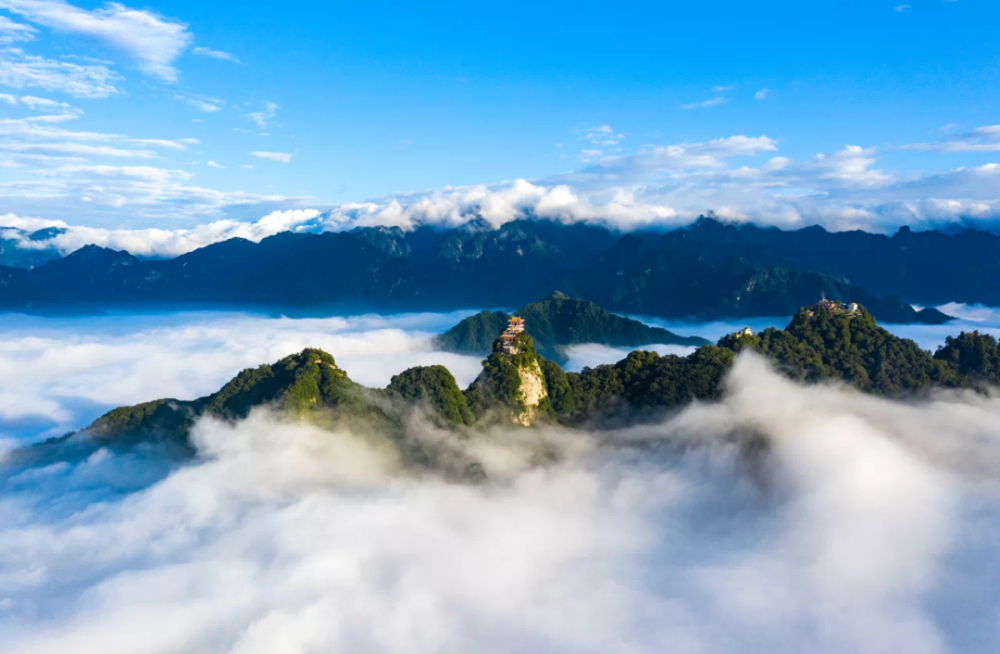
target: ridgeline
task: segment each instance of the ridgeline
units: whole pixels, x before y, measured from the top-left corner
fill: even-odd
[[[723,379],[740,352],[751,349],[768,359],[785,376],[808,383],[836,380],[866,393],[907,398],[935,388],[968,388],[983,392],[1000,383],[1000,346],[992,336],[966,332],[950,339],[932,355],[910,340],[902,339],[881,328],[863,306],[849,311],[836,302],[801,309],[784,330],[771,328],[756,335],[748,330],[723,337],[716,345],[704,345],[687,357],[636,350],[617,363],[567,373],[537,352],[532,338],[526,333],[509,333],[509,339],[495,339],[480,376],[463,392],[444,366],[415,367],[395,376],[386,390],[364,388],[349,379],[330,354],[310,348],[272,364],[244,370],[215,394],[192,401],[164,399],[113,410],[79,432],[22,450],[14,461],[40,457],[50,460],[70,451],[77,453],[102,447],[120,449],[159,446],[183,458],[195,453],[188,434],[197,420],[205,416],[232,422],[246,417],[254,408],[267,406],[278,415],[330,429],[346,428],[358,433],[376,433],[395,443],[408,460],[431,466],[437,454],[426,443],[407,434],[414,417],[466,438],[494,424],[518,425],[557,424],[580,426],[642,422],[697,400],[710,401],[720,396]]]
[[[882,322],[940,324],[950,318],[934,308],[917,311],[909,303],[938,304],[953,302],[1000,304],[995,278],[1000,271],[1000,237],[971,231],[956,235],[902,230],[892,237],[858,232],[830,233],[817,227],[792,232],[728,224],[707,218],[668,233],[638,232],[624,235],[598,226],[523,219],[495,228],[479,219],[452,230],[425,226],[409,231],[383,226],[314,234],[285,232],[254,242],[238,238],[216,243],[170,259],[146,259],[91,244],[62,257],[53,244],[58,231],[48,230],[0,241],[0,311],[93,311],[140,306],[203,306],[258,307],[293,312],[454,310],[475,306],[520,306],[557,288],[621,314],[704,320],[744,317],[789,315],[824,292],[831,300],[859,301]],[[475,346],[485,354],[490,343],[479,342]],[[538,333],[540,352],[549,348]]]

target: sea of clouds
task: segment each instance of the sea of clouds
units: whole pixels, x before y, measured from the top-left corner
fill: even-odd
[[[744,357],[733,372],[723,402],[692,407],[660,423],[616,432],[576,432],[554,428],[528,432],[493,431],[467,446],[490,473],[490,482],[473,486],[408,471],[366,434],[336,433],[282,422],[262,410],[236,426],[203,420],[194,432],[199,458],[150,484],[143,477],[148,461],[103,451],[85,461],[23,472],[6,480],[0,506],[0,625],[8,652],[192,653],[434,652],[994,652],[1000,643],[997,550],[1000,538],[1000,399],[951,392],[917,403],[899,403],[859,395],[841,387],[800,387],[774,374],[760,358]],[[558,461],[539,467],[525,454],[543,440],[560,453]]]
[[[372,387],[386,387],[392,376],[412,366],[440,364],[449,368],[463,389],[480,372],[482,359],[434,351],[432,336],[450,327],[472,312],[405,314],[388,317],[373,315],[320,318],[294,318],[235,312],[190,312],[186,313],[117,314],[62,318],[16,315],[0,316],[0,435],[15,437],[62,435],[67,430],[83,427],[112,407],[166,397],[187,400],[214,393],[241,370],[272,362],[310,346],[327,350],[356,382]]]
[[[199,457],[182,465],[102,449],[85,460],[0,473],[0,631],[4,652],[146,653],[491,652],[996,652],[1000,636],[1000,397],[946,391],[911,403],[879,399],[836,386],[799,386],[777,375],[759,357],[741,357],[720,403],[695,405],[651,425],[613,431],[499,429],[466,441],[415,423],[418,436],[443,441],[484,465],[488,483],[458,484],[445,475],[412,470],[374,434],[326,431],[283,421],[263,409],[237,425],[202,420],[192,435]],[[4,317],[5,346],[0,353],[9,416],[22,404],[56,424],[74,424],[95,408],[165,396],[194,397],[215,390],[236,371],[312,345],[328,349],[356,380],[377,387],[411,364],[445,363],[464,386],[478,372],[479,360],[432,352],[430,338],[465,314],[426,314],[299,320],[227,313],[66,318]],[[559,455],[539,465],[539,449]]]

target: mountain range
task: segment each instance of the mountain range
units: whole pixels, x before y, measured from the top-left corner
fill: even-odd
[[[952,235],[903,229],[891,236],[856,231],[831,233],[817,226],[794,231],[731,224],[704,217],[689,227],[669,232],[618,233],[596,225],[566,224],[543,220],[517,220],[495,229],[478,220],[453,230],[424,226],[407,232],[395,227],[369,227],[317,234],[285,232],[256,242],[232,238],[169,260],[144,260],[123,252],[91,245],[41,265],[0,266],[0,307],[6,310],[157,305],[265,307],[314,311],[344,310],[397,311],[520,306],[557,289],[623,314],[702,319],[788,315],[820,297],[864,304],[880,321],[942,323],[950,318],[936,309],[915,310],[910,304],[933,305],[949,302],[1000,304],[1000,237],[971,230]],[[17,264],[18,258],[8,253],[2,260]]]
[[[967,332],[950,339],[934,354],[881,328],[864,308],[849,313],[836,306],[802,308],[784,330],[771,328],[759,334],[740,332],[726,336],[715,345],[705,345],[686,357],[635,350],[620,362],[569,373],[537,353],[530,335],[518,334],[513,355],[504,354],[499,340],[495,342],[479,376],[464,392],[449,371],[441,366],[411,368],[394,377],[387,389],[371,389],[355,384],[328,353],[310,348],[272,364],[244,370],[215,394],[191,401],[163,399],[111,411],[80,432],[16,451],[8,457],[8,466],[41,465],[70,456],[87,456],[100,447],[130,450],[157,447],[185,458],[195,453],[188,434],[197,420],[205,417],[226,421],[242,420],[255,408],[270,407],[277,415],[331,429],[345,428],[387,440],[409,464],[417,466],[451,466],[456,476],[480,476],[482,471],[470,470],[458,452],[448,449],[448,438],[426,436],[426,424],[470,438],[480,429],[499,423],[529,426],[554,423],[578,426],[642,421],[697,400],[710,402],[722,395],[724,379],[739,353],[750,350],[768,359],[781,374],[809,383],[835,379],[866,393],[907,398],[934,388],[966,388],[985,393],[1000,382],[1000,347],[994,337]]]

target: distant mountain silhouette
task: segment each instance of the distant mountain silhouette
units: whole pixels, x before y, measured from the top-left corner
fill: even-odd
[[[537,220],[514,221],[494,230],[478,221],[456,229],[366,227],[344,232],[316,234],[283,233],[255,243],[233,238],[170,260],[145,260],[92,245],[31,270],[0,267],[0,308],[21,310],[74,306],[195,305],[199,304],[329,310],[369,310],[388,311],[522,305],[559,288],[617,313],[703,319],[790,314],[824,294],[831,299],[861,302],[881,321],[940,323],[949,318],[936,310],[915,311],[907,303],[936,304],[952,301],[1000,305],[1000,237],[970,230],[956,235],[902,230],[892,237],[860,232],[830,233],[817,226],[792,232],[701,219],[691,227],[670,232],[623,235],[598,226]]]

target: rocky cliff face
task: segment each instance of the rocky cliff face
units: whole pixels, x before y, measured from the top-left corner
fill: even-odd
[[[524,366],[517,369],[520,376],[520,392],[523,409],[520,413],[514,414],[513,419],[514,423],[527,427],[532,426],[536,421],[538,414],[538,408],[542,401],[548,398],[544,376],[540,366],[536,360]]]

